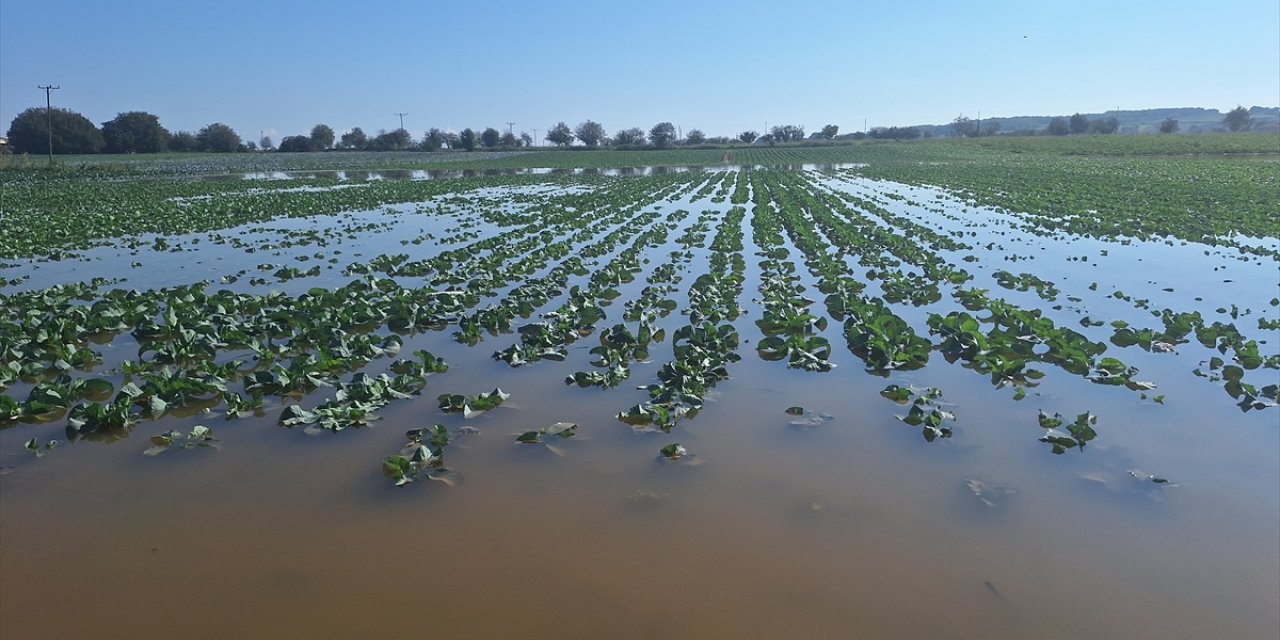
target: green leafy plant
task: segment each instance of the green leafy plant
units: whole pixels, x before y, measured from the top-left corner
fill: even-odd
[[[419,428],[408,430],[405,435],[407,442],[399,453],[387,457],[382,464],[383,475],[394,481],[396,486],[403,486],[413,482],[421,477],[451,486],[456,483],[458,476],[454,471],[444,466],[443,460],[445,448],[449,446],[452,439],[447,429],[438,423],[428,428]]]
[[[186,434],[173,430],[151,437],[150,441],[153,446],[144,451],[144,455],[153,456],[158,455],[175,447],[184,450],[200,447],[216,449],[220,447],[219,441],[213,437],[211,428],[201,425],[197,425]]]

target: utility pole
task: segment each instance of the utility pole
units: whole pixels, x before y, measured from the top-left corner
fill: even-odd
[[[509,121],[505,123],[508,124],[508,133],[509,135],[513,135],[513,126],[516,122]]]
[[[393,114],[399,116],[400,122],[400,129],[404,129],[403,120],[404,116],[409,114],[407,113],[397,113]]]
[[[46,94],[46,107],[48,134],[48,150],[49,166],[53,166],[53,147],[52,124],[51,99],[50,95],[52,90],[60,89],[60,86],[38,86],[39,89],[45,90]]]
[[[534,135],[533,136],[533,141],[531,146],[538,146],[538,130],[537,128],[533,128]]]

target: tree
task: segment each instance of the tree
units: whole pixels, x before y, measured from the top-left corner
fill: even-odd
[[[978,127],[975,121],[961,114],[951,124],[953,134],[958,137],[973,137],[978,135]]]
[[[480,141],[481,145],[487,148],[497,147],[499,145],[501,138],[501,133],[494,128],[490,127],[484,130],[480,135]]]
[[[598,123],[591,120],[588,120],[581,123],[574,129],[577,139],[581,141],[585,146],[594,147],[599,146],[604,139],[606,135],[605,129]]]
[[[650,143],[657,147],[664,147],[668,145],[676,139],[677,133],[673,124],[669,122],[660,122],[651,129],[648,136]]]
[[[371,150],[386,151],[402,150],[408,148],[412,142],[412,137],[410,133],[403,128],[398,128],[390,132],[381,129],[368,146]]]
[[[412,135],[405,129],[400,127],[387,134],[387,140],[390,144],[391,150],[399,150],[408,149],[412,143]]]
[[[1089,130],[1091,133],[1107,135],[1115,133],[1119,128],[1119,122],[1116,117],[1112,116],[1106,118],[1091,120],[1089,124]]]
[[[519,139],[510,131],[502,134],[500,141],[501,146],[508,147],[514,147],[519,146]]]
[[[533,146],[533,139],[531,135],[526,132],[522,132],[520,135],[520,146],[529,147]]]
[[[1067,119],[1062,117],[1053,117],[1045,130],[1051,135],[1067,135],[1070,131],[1069,125]]]
[[[1163,134],[1171,134],[1177,132],[1180,128],[1179,121],[1171,117],[1167,117],[1159,126],[1159,131]]]
[[[268,151],[274,149],[274,144],[270,136],[263,135],[260,139],[258,145],[263,151]]]
[[[430,128],[424,136],[421,145],[422,149],[428,151],[439,151],[446,143],[445,135],[439,128]]]
[[[706,143],[706,135],[699,129],[691,129],[686,135],[685,144],[690,145],[700,145]]]
[[[316,151],[328,149],[333,146],[335,138],[335,133],[332,128],[324,124],[317,124],[312,128],[309,140],[311,149]]]
[[[873,127],[869,133],[868,136],[874,139],[892,139],[896,140],[907,139],[915,139],[921,137],[921,131],[914,127],[901,127],[893,126],[891,127]]]
[[[340,144],[341,148],[357,150],[364,149],[368,143],[368,137],[360,127],[355,127],[341,136]]]
[[[1223,121],[1230,131],[1235,132],[1249,129],[1251,124],[1251,119],[1248,110],[1239,105],[1230,111],[1224,116]]]
[[[828,140],[834,139],[838,133],[839,127],[833,124],[826,124],[821,130],[821,136]]]
[[[464,150],[468,151],[473,151],[477,144],[477,135],[472,129],[466,128],[459,134],[459,143]]]
[[[168,142],[168,150],[174,152],[193,152],[199,150],[199,143],[195,135],[189,132],[175,132],[170,135]]]
[[[52,121],[52,136],[53,152],[59,154],[83,154],[100,152],[104,146],[102,134],[92,122],[80,114],[66,109],[54,108],[50,113],[43,107],[31,107],[22,112],[13,120],[7,133],[10,145],[14,153],[46,154],[49,149],[49,122]]]
[[[1075,113],[1070,118],[1068,122],[1068,129],[1071,134],[1082,134],[1088,131],[1089,127],[1089,121],[1087,117],[1079,113]]]
[[[788,125],[777,125],[772,127],[770,133],[772,140],[779,142],[796,141],[804,140],[805,135],[804,126]]]
[[[558,146],[566,146],[571,144],[575,138],[573,133],[567,124],[562,121],[556,125],[549,129],[545,137],[546,140]]]
[[[107,153],[158,153],[166,149],[169,134],[159,123],[157,116],[149,113],[135,111],[118,114],[114,119],[103,123],[101,130]]]
[[[311,139],[307,136],[301,135],[285,136],[281,141],[278,150],[279,152],[288,153],[307,152],[311,150]]]
[[[645,133],[639,128],[633,128],[617,131],[614,136],[614,144],[620,146],[632,146],[643,145],[645,142]]]
[[[213,123],[201,129],[196,136],[199,150],[217,152],[233,152],[239,150],[241,143],[241,137],[230,127],[222,123]]]
[[[752,130],[745,130],[737,135],[737,140],[747,144],[751,144],[759,137],[758,133]]]

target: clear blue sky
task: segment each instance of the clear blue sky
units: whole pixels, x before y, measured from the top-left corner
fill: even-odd
[[[1072,2],[989,1],[651,0],[645,2],[497,0],[362,3],[325,0],[0,0],[0,127],[6,129],[17,112],[45,103],[38,85],[61,85],[52,100],[99,123],[132,109],[152,112],[171,130],[195,131],[212,122],[225,122],[248,140],[307,133],[315,123],[327,123],[339,133],[358,125],[369,134],[398,127],[397,111],[416,138],[430,126],[454,130],[489,127],[543,133],[557,121],[597,120],[610,132],[668,121],[715,136],[777,124],[799,124],[811,132],[830,122],[847,132],[870,126],[949,122],[957,116],[1051,115],[1162,107],[1280,106],[1280,0],[1076,0]]]

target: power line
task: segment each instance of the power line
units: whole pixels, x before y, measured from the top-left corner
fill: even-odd
[[[48,135],[48,149],[49,165],[53,166],[53,147],[52,124],[51,99],[50,91],[60,89],[60,86],[38,86],[38,88],[46,91],[46,104]]]

